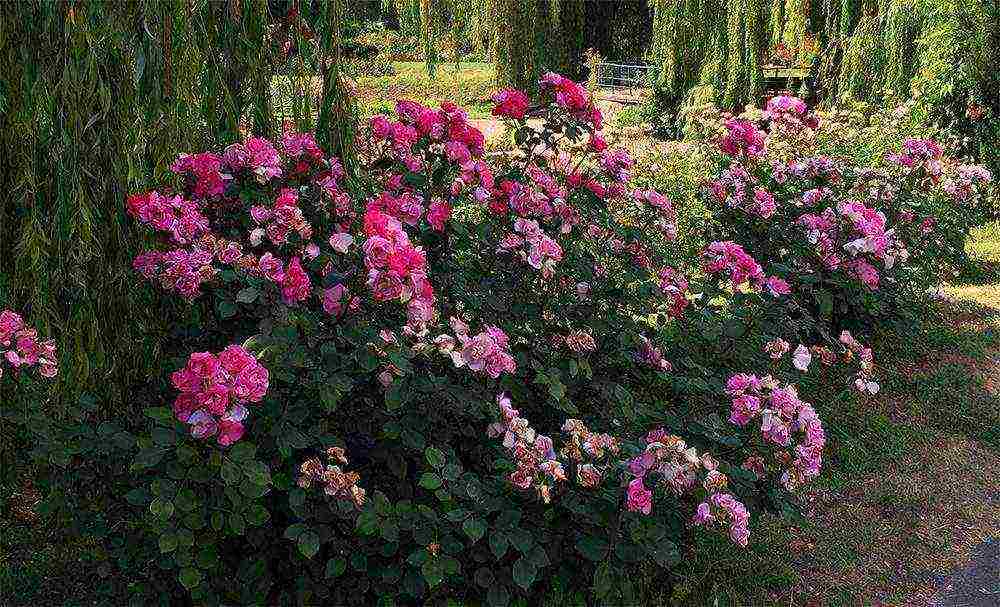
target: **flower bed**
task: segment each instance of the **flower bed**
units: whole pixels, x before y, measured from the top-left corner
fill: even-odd
[[[977,167],[952,168],[929,142],[906,142],[895,173],[882,175],[817,156],[771,159],[777,141],[808,141],[816,117],[797,99],[773,99],[763,123],[731,119],[715,144],[721,173],[703,192],[719,217],[695,256],[677,226],[678,209],[662,194],[629,186],[635,164],[629,154],[604,143],[601,116],[580,85],[552,73],[541,80],[543,126],[528,126],[529,99],[513,90],[498,94],[494,114],[507,121],[517,149],[487,161],[481,135],[452,103],[436,110],[400,100],[394,117],[375,116],[362,144],[360,178],[354,181],[305,134],[286,133],[277,145],[259,138],[177,160],[177,184],[128,198],[128,212],[159,235],[160,247],[137,257],[134,267],[150,282],[185,299],[211,301],[212,317],[203,321],[207,348],[174,371],[175,407],[146,410],[155,422],[132,466],[141,484],[133,500],[147,508],[146,525],[169,568],[197,602],[279,602],[294,595],[340,604],[449,597],[503,604],[540,588],[592,588],[599,601],[631,597],[635,567],[653,564],[668,573],[696,532],[721,532],[742,547],[752,538],[753,517],[763,508],[776,507],[820,472],[825,435],[816,410],[793,385],[797,380],[840,381],[868,397],[877,392],[872,352],[850,334],[851,320],[893,301],[892,284],[927,288],[956,240],[987,179]],[[909,254],[922,234],[931,216],[943,246]]]

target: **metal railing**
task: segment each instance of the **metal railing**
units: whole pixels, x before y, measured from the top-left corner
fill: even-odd
[[[624,89],[641,89],[652,88],[655,82],[656,74],[656,67],[649,65],[634,65],[610,63],[598,63],[595,67],[595,73],[596,82],[599,87],[619,90]]]

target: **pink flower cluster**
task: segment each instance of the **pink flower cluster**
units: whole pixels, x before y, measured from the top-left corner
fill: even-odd
[[[909,169],[920,168],[924,169],[928,175],[935,178],[941,175],[943,168],[942,158],[943,151],[939,144],[930,139],[908,138],[903,141],[903,150],[898,153],[889,153],[889,160]]]
[[[133,217],[159,231],[169,234],[175,243],[182,245],[189,244],[210,230],[208,220],[202,213],[199,205],[180,196],[166,196],[154,191],[142,194],[132,195],[127,198],[127,210]]]
[[[847,350],[847,357],[857,356],[859,369],[854,379],[853,385],[857,391],[873,396],[878,393],[880,386],[873,378],[874,370],[874,360],[872,350],[859,342],[847,331],[843,331],[839,337],[840,343],[844,345]]]
[[[811,405],[799,399],[795,388],[789,384],[782,388],[771,375],[759,379],[756,375],[738,374],[728,379],[726,392],[733,399],[729,422],[742,427],[759,416],[761,420],[760,432],[763,442],[779,449],[776,455],[776,462],[785,468],[781,479],[786,488],[792,490],[818,475],[821,465],[825,436],[820,419]],[[797,435],[801,438],[791,454],[786,450],[791,447],[792,435]]]
[[[3,361],[16,371],[37,366],[39,374],[46,378],[54,378],[58,372],[58,364],[54,340],[39,341],[37,331],[33,328],[26,326],[21,316],[11,310],[3,310],[0,314],[0,379],[4,373]]]
[[[721,151],[725,154],[735,158],[757,159],[763,157],[766,151],[765,133],[757,128],[753,123],[743,119],[728,119],[725,124],[727,132],[722,138],[719,144]]]
[[[137,255],[133,262],[133,268],[149,281],[155,282],[168,291],[175,291],[190,302],[202,293],[201,286],[214,279],[218,271],[212,264],[214,254],[198,245],[189,249],[175,249],[164,252],[158,251],[148,251]]]
[[[457,317],[452,317],[449,322],[457,337],[443,334],[434,339],[434,346],[443,354],[450,356],[456,368],[467,368],[475,372],[484,374],[494,379],[499,378],[502,373],[512,374],[516,372],[516,362],[510,352],[509,338],[504,331],[494,325],[486,326],[485,330],[474,336],[469,336],[469,327]]]
[[[774,123],[795,128],[805,127],[816,130],[819,124],[818,115],[810,111],[805,101],[797,97],[785,95],[781,95],[769,99],[764,113],[764,117]]]
[[[662,294],[670,299],[670,306],[667,313],[670,318],[678,318],[683,315],[684,311],[690,303],[689,294],[689,283],[684,275],[674,268],[668,267],[663,267],[658,274],[659,282],[659,288]]]
[[[281,145],[282,152],[291,159],[308,162],[317,162],[322,159],[323,153],[316,142],[313,134],[289,131],[282,134]]]
[[[268,388],[269,379],[268,370],[258,363],[257,359],[241,346],[231,345],[216,355],[206,352],[192,354],[184,368],[172,374],[172,383],[180,392],[172,407],[178,420],[189,425],[193,437],[200,439],[215,437],[221,446],[227,446],[239,440],[244,432],[244,421],[248,414],[246,404],[262,402]]]
[[[520,91],[511,89],[507,89],[498,92],[491,98],[495,105],[492,111],[493,116],[504,117],[519,121],[524,119],[529,105],[529,100],[526,94]]]
[[[737,244],[731,241],[718,241],[709,244],[703,253],[706,262],[704,268],[707,274],[726,274],[733,288],[737,289],[745,285],[760,289],[766,289],[771,295],[776,297],[790,293],[790,288],[787,282],[777,277],[767,277],[758,263]]]
[[[651,472],[659,475],[659,483],[679,497],[698,486],[700,474],[704,471],[702,486],[708,494],[717,494],[727,487],[728,479],[718,468],[718,462],[707,453],[701,455],[678,436],[669,434],[661,428],[647,433],[644,451],[626,462],[617,459],[621,451],[619,440],[612,435],[592,432],[581,420],[567,419],[561,428],[568,439],[557,455],[551,438],[537,433],[512,405],[508,397],[501,393],[497,399],[500,420],[490,425],[486,432],[490,438],[503,437],[503,445],[513,457],[516,468],[508,477],[511,483],[523,490],[533,489],[545,503],[550,503],[558,483],[567,481],[567,465],[576,470],[576,483],[583,488],[594,488],[600,485],[610,471],[624,463],[632,478],[627,482],[624,500],[625,510],[650,515],[653,507],[653,490],[645,485]],[[731,534],[734,541],[745,546],[748,535],[746,512],[744,508]]]
[[[558,461],[551,438],[537,433],[512,405],[510,400],[504,393],[496,397],[500,415],[499,421],[490,425],[487,430],[487,436],[491,438],[502,436],[502,443],[514,459],[516,470],[509,475],[510,482],[521,490],[534,489],[545,503],[551,502],[553,485],[567,479],[562,463]]]
[[[872,261],[879,261],[889,270],[899,261],[906,261],[908,253],[892,230],[886,230],[886,218],[882,213],[859,202],[845,201],[838,204],[837,211],[827,207],[820,215],[804,214],[797,219],[798,224],[806,229],[807,242],[817,246],[817,251],[826,267],[831,270],[843,269],[871,289],[878,289],[880,276]],[[841,249],[850,257],[846,260],[841,254]]]
[[[958,166],[954,176],[949,177],[942,186],[943,190],[956,201],[965,202],[974,198],[977,193],[981,193],[985,185],[992,181],[992,174],[985,166],[963,164]]]
[[[279,153],[267,139],[261,138],[250,138],[244,143],[233,144],[227,147],[223,155],[223,161],[229,168],[235,172],[247,170],[253,174],[259,183],[264,184],[275,178],[282,176],[281,161]]]
[[[562,258],[563,252],[561,246],[544,232],[536,221],[523,218],[517,218],[514,223],[514,231],[502,239],[497,248],[498,252],[509,252],[516,251],[521,259],[537,270],[541,271],[543,278],[548,278],[552,276],[556,265]]]
[[[677,236],[677,213],[669,199],[665,196],[654,190],[634,190],[633,197],[638,201],[643,202],[658,210],[659,214],[657,226],[665,238],[669,241],[675,240]]]
[[[178,158],[170,167],[171,171],[179,175],[190,177],[194,181],[193,190],[194,194],[201,198],[217,198],[225,192],[227,182],[231,180],[233,176],[221,173],[222,165],[222,159],[215,154],[207,152],[192,155],[186,154],[180,154]]]
[[[656,347],[652,343],[649,339],[644,336],[639,337],[640,344],[635,356],[636,361],[653,369],[660,372],[668,372],[672,371],[672,366],[670,362],[664,358],[662,352]]]
[[[716,471],[718,463],[707,453],[699,456],[695,448],[687,445],[684,440],[675,435],[668,434],[660,428],[649,432],[645,438],[646,445],[644,451],[631,459],[628,463],[628,471],[637,479],[643,479],[649,471],[661,474],[661,483],[677,496],[683,495],[697,485],[699,470],[703,469],[709,472]]]
[[[257,227],[251,233],[249,239],[252,246],[259,246],[265,234],[272,243],[279,246],[286,244],[290,233],[295,232],[303,242],[312,238],[312,226],[306,221],[301,209],[298,205],[298,194],[296,190],[291,188],[282,188],[271,209],[264,206],[255,206],[250,208],[250,215]]]
[[[396,103],[396,112],[400,120],[395,122],[382,115],[376,116],[371,121],[372,136],[376,142],[388,142],[400,160],[410,171],[417,172],[423,169],[424,162],[420,155],[413,153],[413,146],[423,138],[428,138],[432,143],[440,145],[448,158],[454,162],[466,166],[467,171],[475,171],[473,160],[482,156],[483,152],[484,137],[480,131],[469,124],[466,112],[451,102],[443,102],[439,110],[434,110],[413,101],[401,100]]]
[[[728,528],[729,537],[735,543],[744,547],[748,546],[749,534],[749,514],[745,506],[729,493],[714,493],[705,501],[699,504],[692,520],[692,525],[699,526]]]
[[[750,215],[757,216],[763,219],[769,219],[774,215],[777,209],[777,205],[773,195],[764,188],[756,187],[754,179],[743,165],[738,162],[734,162],[715,180],[711,181],[708,185],[717,199],[731,208],[740,210]]]
[[[589,124],[595,130],[601,130],[603,121],[601,112],[596,107],[583,87],[570,79],[555,73],[550,72],[543,75],[540,80],[540,86],[542,90],[553,94],[556,104],[567,111],[574,118]]]
[[[366,267],[368,271],[368,284],[376,301],[386,301],[397,300],[408,305],[409,323],[415,327],[431,322],[435,313],[433,288],[427,277],[427,265],[426,256],[422,248],[413,246],[399,220],[381,211],[376,204],[370,204],[364,217],[364,228],[367,238],[363,245]]]
[[[634,165],[634,160],[626,149],[622,148],[609,148],[600,153],[600,163],[603,169],[613,181],[622,184],[630,180],[630,172]]]
[[[772,360],[779,360],[790,350],[790,344],[782,338],[777,338],[765,344],[764,351],[769,355]]]

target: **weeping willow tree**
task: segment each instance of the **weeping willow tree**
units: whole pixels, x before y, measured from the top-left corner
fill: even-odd
[[[152,290],[138,287],[130,262],[143,246],[143,237],[124,213],[125,196],[161,179],[178,153],[223,145],[251,134],[276,136],[284,102],[276,104],[272,88],[282,51],[274,36],[283,29],[313,53],[298,56],[310,73],[292,104],[300,110],[299,127],[315,128],[318,119],[321,140],[341,154],[350,150],[353,110],[338,72],[338,2],[315,3],[318,13],[302,16],[313,3],[301,2],[302,14],[287,10],[292,2],[253,0],[138,0],[130,2],[92,2],[35,0],[8,4],[0,18],[0,180],[6,194],[0,213],[0,306],[21,310],[42,333],[56,338],[60,346],[60,376],[53,392],[63,404],[86,392],[105,398],[109,415],[125,413],[123,397],[132,386],[162,369],[162,347],[173,316]],[[308,101],[318,75],[323,80],[320,102]],[[308,37],[320,39],[320,44],[304,44]]]
[[[738,108],[755,99],[761,92],[761,68],[774,25],[771,14],[775,2],[762,0],[654,0],[653,39],[649,56],[659,66],[659,84],[662,97],[674,107],[696,83],[713,91],[709,94],[729,107]]]
[[[535,41],[535,24],[536,5],[534,0],[497,0],[496,24],[497,34],[495,41],[496,47],[496,80],[497,88],[514,88],[526,91],[531,88],[533,71],[533,45]]]
[[[574,77],[580,77],[588,23],[595,21],[592,11],[609,10],[601,3],[583,3],[572,0],[490,0],[497,7],[494,16],[496,79],[498,88],[512,87],[534,93],[540,74],[549,71],[556,71]]]

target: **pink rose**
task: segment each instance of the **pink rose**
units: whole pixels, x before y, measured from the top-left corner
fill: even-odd
[[[218,358],[221,365],[230,375],[234,376],[248,366],[256,364],[256,358],[248,352],[243,347],[236,345],[227,346],[219,355]]]
[[[329,243],[332,249],[338,253],[342,254],[346,254],[354,241],[353,236],[347,233],[336,233],[330,236]]]
[[[218,443],[223,447],[228,446],[239,440],[242,436],[244,432],[244,427],[242,423],[237,421],[223,419],[218,424]]]
[[[627,507],[630,512],[641,512],[646,515],[651,514],[652,502],[652,492],[645,488],[642,478],[636,478],[629,483],[627,494]]]
[[[187,369],[198,378],[209,380],[215,377],[216,372],[219,370],[219,362],[216,356],[208,352],[193,353],[189,359]]]

